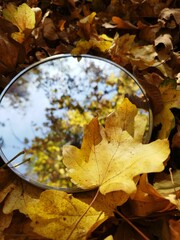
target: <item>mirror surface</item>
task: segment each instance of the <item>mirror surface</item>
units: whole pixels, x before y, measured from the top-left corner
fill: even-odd
[[[3,92],[0,99],[0,137],[1,157],[6,163],[22,150],[26,152],[18,157],[8,165],[13,171],[26,180],[43,188],[74,188],[66,172],[66,169],[62,161],[62,145],[69,144],[80,147],[83,135],[83,127],[95,116],[99,116],[99,119],[102,124],[106,116],[114,110],[119,102],[126,96],[134,103],[136,104],[139,110],[139,114],[144,115],[147,119],[147,130],[144,136],[144,142],[148,142],[151,133],[150,124],[151,114],[148,101],[143,91],[135,79],[122,68],[115,64],[104,59],[86,55],[82,55],[80,58],[69,55],[57,55],[35,64],[26,69],[15,77]]]

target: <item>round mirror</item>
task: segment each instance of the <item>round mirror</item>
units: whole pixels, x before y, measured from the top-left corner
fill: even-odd
[[[69,192],[77,190],[70,181],[62,161],[62,146],[66,144],[74,145],[80,147],[83,135],[83,127],[95,116],[99,116],[102,123],[104,118],[115,109],[117,103],[127,96],[133,104],[134,102],[139,109],[139,114],[143,114],[147,119],[147,130],[144,136],[144,142],[148,142],[151,134],[151,113],[148,100],[143,90],[135,78],[124,69],[114,63],[104,59],[88,55],[83,55],[75,57],[69,54],[50,57],[31,66],[24,70],[13,79],[0,96],[0,150],[1,157],[4,161],[13,171],[24,179],[34,184],[44,188],[51,188],[62,189]],[[12,161],[13,157],[24,150],[25,154],[21,154]]]

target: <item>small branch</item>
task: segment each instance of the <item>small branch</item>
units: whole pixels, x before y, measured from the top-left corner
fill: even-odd
[[[144,240],[150,240],[147,236],[136,227],[133,223],[120,212],[117,210],[116,213],[125,221],[138,233],[139,233],[140,236],[143,237]]]

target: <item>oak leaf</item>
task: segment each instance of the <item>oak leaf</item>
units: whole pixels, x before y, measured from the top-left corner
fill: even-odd
[[[27,213],[32,221],[32,226],[35,232],[42,236],[52,239],[57,240],[61,239],[62,240],[70,239],[68,238],[72,230],[75,226],[75,228],[71,236],[72,240],[82,239],[86,239],[86,235],[88,231],[92,226],[95,223],[100,220],[106,219],[105,214],[101,211],[97,211],[92,207],[85,203],[75,198],[71,195],[64,192],[53,190],[46,190],[41,194],[39,199],[35,199],[27,204]],[[80,218],[84,214],[83,218],[76,227],[76,223]],[[86,211],[89,208],[87,212]]]
[[[98,123],[95,123],[93,131],[96,132],[100,130],[100,134],[102,138],[101,142],[91,144],[91,146],[88,160],[84,155],[84,151],[74,146],[64,146],[63,149],[64,163],[68,169],[69,175],[72,179],[73,182],[83,189],[89,189],[98,188],[102,194],[106,194],[110,192],[122,190],[128,194],[131,194],[136,191],[136,184],[133,178],[140,174],[152,172],[161,172],[164,168],[163,162],[167,159],[169,152],[169,145],[167,140],[158,140],[149,144],[143,144],[133,139],[133,138],[128,132],[128,124],[122,129],[121,127],[117,128],[115,123],[113,126],[113,121],[114,117],[110,115],[107,122],[111,121],[111,125],[108,124],[104,127],[99,127],[97,118],[92,120]],[[128,109],[125,108],[126,114],[125,114],[128,118]],[[126,105],[126,99],[121,106]],[[119,111],[119,119],[121,114],[123,115],[123,113]],[[122,122],[119,126],[124,126]],[[86,129],[90,126],[87,124]],[[126,119],[121,120],[124,122]]]

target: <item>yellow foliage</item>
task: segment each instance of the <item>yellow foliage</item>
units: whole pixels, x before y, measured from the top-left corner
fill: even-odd
[[[85,157],[84,153],[84,149],[79,149],[73,146],[64,146],[63,149],[64,163],[68,169],[73,182],[83,189],[88,189],[99,188],[100,192],[104,194],[114,191],[118,191],[121,190],[131,195],[136,189],[136,185],[134,181],[134,177],[142,173],[159,172],[164,169],[163,163],[167,158],[169,154],[169,145],[167,140],[158,140],[149,144],[143,144],[133,139],[133,138],[127,131],[131,132],[131,127],[129,130],[129,124],[126,125],[126,118],[121,118],[121,114],[125,116],[129,119],[134,118],[134,111],[128,110],[132,107],[130,103],[127,104],[127,99],[121,105],[122,109],[119,113],[120,122],[117,124],[117,118],[112,115],[109,116],[108,122],[103,129],[103,127],[99,128],[97,123],[92,125],[94,127],[93,132],[101,131],[100,132],[102,139],[99,143],[91,143],[89,158]],[[95,119],[92,121],[95,122],[99,120]],[[113,121],[115,118],[115,125]],[[85,127],[88,128],[89,124]]]
[[[84,54],[88,52],[91,48],[95,49],[96,48],[103,52],[109,51],[110,47],[111,48],[113,40],[114,39],[110,38],[104,34],[100,35],[96,38],[91,37],[89,41],[87,40],[82,40],[82,39],[77,42],[76,46],[72,51],[71,53],[74,55]]]
[[[51,190],[47,190],[41,193],[40,199],[35,199],[27,204],[27,208],[26,210],[28,215],[32,221],[32,226],[35,232],[45,237],[56,240],[64,240],[69,239],[68,237],[71,233],[72,229],[75,228],[70,239],[73,240],[82,239],[86,239],[86,235],[88,231],[97,221],[101,220],[106,219],[105,215],[102,211],[98,211],[91,207],[87,204],[75,198],[71,195],[61,191]],[[84,214],[83,218],[76,227],[76,223],[80,218]],[[88,212],[85,211],[90,207],[89,208]]]
[[[158,136],[161,139],[167,138],[169,136],[170,132],[173,128],[175,125],[175,119],[170,109],[173,108],[180,108],[180,91],[173,88],[169,85],[167,86],[160,87],[160,90],[162,95],[162,99],[164,104],[164,108],[162,110],[159,114],[155,115],[154,120],[154,125],[157,126],[158,124],[162,124],[162,126]]]
[[[13,3],[9,3],[5,9],[3,9],[3,17],[7,20],[9,21],[16,26],[19,30],[19,32],[16,32],[12,34],[12,38],[21,43],[24,41],[25,37],[25,31],[30,30],[32,30],[35,26],[35,12],[25,3],[24,3],[18,7],[16,7]]]

